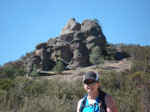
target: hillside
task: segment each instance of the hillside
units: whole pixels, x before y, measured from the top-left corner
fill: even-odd
[[[0,67],[0,112],[53,112],[51,111],[60,112],[76,112],[77,101],[84,96],[85,92],[83,88],[82,77],[85,72],[90,71],[95,71],[99,73],[100,78],[100,82],[101,88],[109,94],[112,95],[116,102],[119,112],[149,112],[150,106],[150,46],[131,45],[119,44],[112,44],[108,43],[97,20],[84,20],[81,24],[75,21],[75,19],[70,19],[64,28],[59,36],[54,38],[49,39],[47,42],[38,44],[36,47],[35,51],[28,53],[23,57],[13,62],[7,62],[4,66]]]

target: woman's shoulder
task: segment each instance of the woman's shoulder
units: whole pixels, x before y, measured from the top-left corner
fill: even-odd
[[[106,103],[111,102],[113,100],[114,100],[112,96],[108,94],[107,95],[106,93],[105,98]]]
[[[78,101],[77,106],[77,112],[79,112],[81,104],[84,99],[85,98],[82,98]]]
[[[84,98],[85,97],[81,98],[78,102],[78,105],[81,105],[82,101],[83,103]]]

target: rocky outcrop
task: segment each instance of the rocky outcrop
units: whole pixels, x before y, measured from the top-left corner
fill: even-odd
[[[77,22],[76,21],[74,18],[71,18],[66,25],[62,30],[61,35],[72,33],[76,31],[79,31],[81,28],[81,24]]]
[[[86,20],[81,23],[81,24],[75,21],[77,20],[71,18],[62,30],[60,36],[54,38],[50,38],[47,43],[40,43],[40,44],[36,46],[36,50],[34,52],[32,57],[29,57],[28,61],[26,61],[28,67],[26,68],[31,68],[33,64],[37,65],[41,70],[50,70],[54,67],[56,62],[57,62],[58,58],[62,60],[67,66],[72,68],[75,67],[81,67],[90,65],[89,58],[89,54],[90,54],[93,47],[97,46],[101,48],[101,49],[105,49],[107,42],[106,44],[106,39],[103,33],[101,28],[97,22],[98,21],[92,20]]]

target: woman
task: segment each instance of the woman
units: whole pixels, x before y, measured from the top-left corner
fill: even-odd
[[[86,73],[83,78],[84,89],[86,90],[87,94],[87,95],[83,97],[83,98],[79,100],[77,108],[77,112],[118,112],[116,107],[115,104],[115,103],[111,96],[100,90],[100,86],[99,79],[98,75],[94,72],[92,71],[90,71]]]

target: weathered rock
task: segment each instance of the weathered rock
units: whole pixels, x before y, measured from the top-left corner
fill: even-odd
[[[97,41],[97,37],[95,36],[88,36],[86,40],[88,44],[89,43],[93,43],[96,39]]]
[[[73,55],[71,50],[69,46],[64,46],[60,47],[57,47],[57,50],[55,47],[52,53],[51,54],[51,58],[50,56],[51,59],[56,61],[58,57],[62,59],[67,62],[69,62],[71,60],[72,56]]]
[[[92,20],[87,20],[89,19],[85,20],[84,20],[81,25],[81,31],[83,32],[87,32],[88,34],[89,35],[93,35],[97,36],[102,33],[101,28],[96,21]]]
[[[75,31],[79,31],[81,27],[80,23],[76,22],[77,21],[73,18],[71,19],[70,19],[66,25],[62,30],[61,35],[68,34],[69,33],[73,33]]]
[[[74,48],[73,53],[72,65],[75,67],[80,67],[89,65],[89,57],[88,50],[85,45],[84,43],[78,42],[73,45],[75,46],[71,46]]]
[[[102,49],[105,49],[106,43],[106,39],[103,33],[102,32],[101,28],[98,24],[97,21],[91,20],[86,20],[81,24],[75,21],[75,19],[70,19],[66,25],[63,29],[60,36],[57,36],[59,37],[49,39],[48,42],[44,43],[41,43],[36,46],[36,50],[34,52],[33,57],[30,57],[27,65],[28,71],[32,71],[32,65],[35,64],[40,66],[38,67],[42,70],[50,70],[54,67],[57,60],[60,59],[67,65],[71,67],[80,67],[87,66],[90,64],[89,59],[89,55],[93,47],[98,46]]]
[[[37,45],[36,48],[37,49],[46,48],[47,47],[47,43],[41,43]]]
[[[57,40],[52,38],[48,40],[48,46],[50,47],[56,44]]]
[[[67,43],[70,44],[72,42],[73,38],[73,33],[69,33],[69,34],[62,35],[60,36],[60,40],[62,40]]]
[[[26,58],[24,63],[26,67],[26,75],[27,77],[31,75],[31,73],[33,70],[33,66],[34,62],[33,59],[33,55],[31,56]]]

